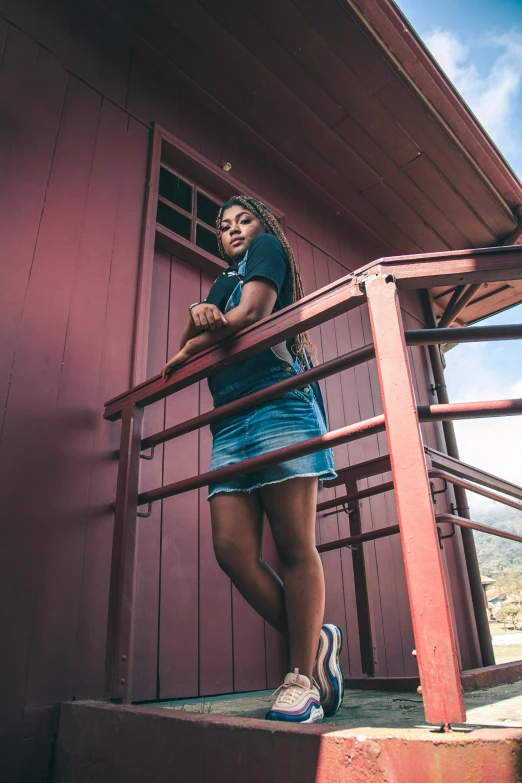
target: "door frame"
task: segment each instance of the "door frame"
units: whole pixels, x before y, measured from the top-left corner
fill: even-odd
[[[160,168],[161,164],[165,163],[207,189],[217,197],[225,201],[238,193],[246,193],[267,203],[285,230],[287,216],[223,169],[213,163],[160,125],[153,123],[151,134],[145,190],[143,221],[139,259],[131,381],[132,388],[147,380],[147,361],[154,252],[156,245],[186,262],[213,276],[217,277],[226,267],[225,262],[219,259],[156,222]],[[230,165],[224,162],[223,167]]]

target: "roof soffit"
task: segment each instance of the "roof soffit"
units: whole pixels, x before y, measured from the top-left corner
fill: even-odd
[[[206,99],[209,106],[245,129],[287,169],[300,178],[334,208],[391,251],[412,252],[495,244],[514,228],[515,223],[507,202],[474,160],[438,118],[393,53],[384,50],[382,40],[361,13],[362,0],[325,0],[319,19],[315,0],[264,0],[261,7],[252,0],[229,0],[225,6],[206,0],[172,4],[162,0],[149,0],[138,9],[122,0],[103,0],[104,5],[123,19],[134,32],[165,59]],[[389,5],[385,0],[379,0],[378,6]]]

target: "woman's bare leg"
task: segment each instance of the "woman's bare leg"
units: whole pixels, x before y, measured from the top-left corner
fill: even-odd
[[[284,590],[280,579],[262,558],[262,542],[263,510],[257,492],[219,493],[210,500],[214,549],[218,563],[248,603],[270,624],[286,636],[287,628]]]
[[[315,528],[318,482],[316,477],[303,477],[265,486],[257,490],[268,518],[283,571],[284,592],[290,651],[290,671],[297,669],[311,680],[313,664],[317,653],[319,636],[324,614],[325,591],[322,565],[315,543]]]

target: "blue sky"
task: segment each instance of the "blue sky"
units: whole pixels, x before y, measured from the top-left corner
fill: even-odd
[[[500,150],[519,178],[522,176],[522,0],[399,0],[398,5]],[[522,340],[492,343],[463,344],[446,353],[446,380],[451,401],[480,400],[522,397]],[[522,484],[522,417],[455,422],[461,456],[464,460],[505,478]],[[522,304],[490,319],[486,323],[522,323]],[[469,493],[470,509],[485,511],[494,504]]]

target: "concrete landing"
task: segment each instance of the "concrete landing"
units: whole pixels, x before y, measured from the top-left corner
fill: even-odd
[[[369,726],[377,728],[416,728],[425,726],[422,698],[414,692],[388,692],[347,690],[340,710],[333,718],[325,719],[324,724],[344,729],[352,729],[362,726]],[[483,727],[494,726],[522,728],[522,681],[507,685],[503,685],[465,694],[468,727]],[[263,719],[273,700],[271,691],[248,693],[197,699],[175,700],[147,705],[195,714]]]
[[[63,705],[56,753],[54,783],[218,783],[427,783],[515,783],[522,780],[522,687],[520,683],[467,694],[468,724],[445,735],[423,725],[422,700],[416,694],[348,691],[339,715],[320,725],[294,726],[260,720],[271,700],[266,691],[240,698],[218,698],[151,706],[124,706],[92,702],[74,702]]]

